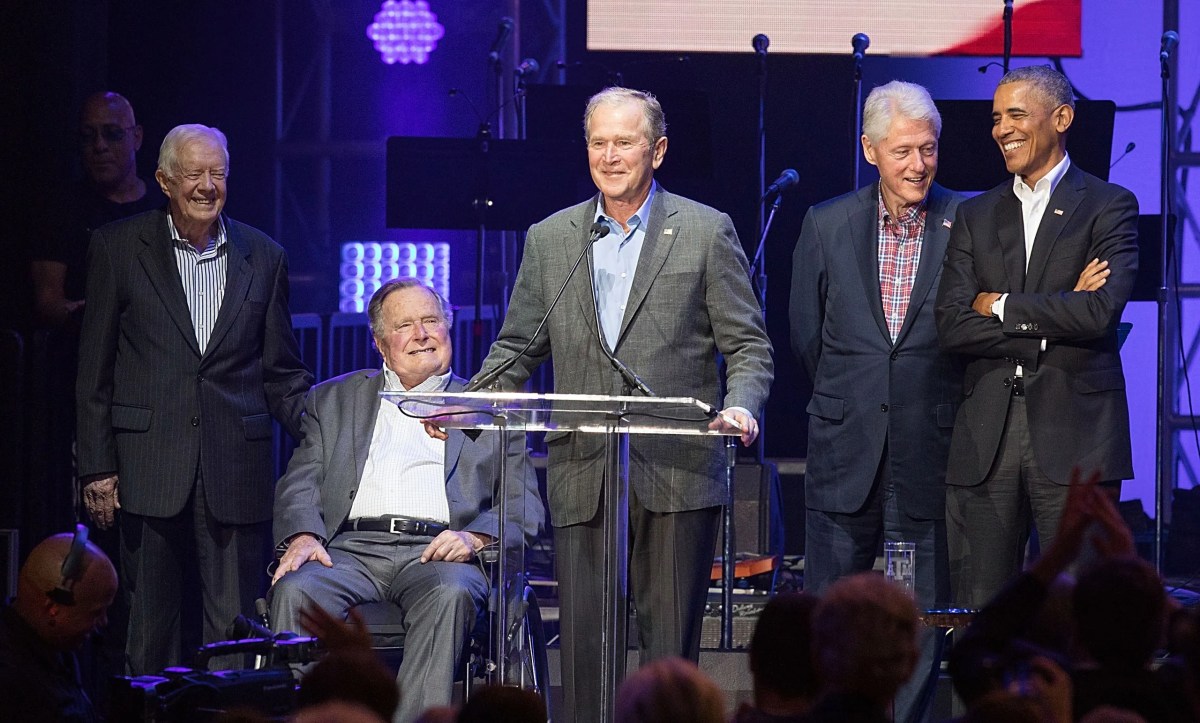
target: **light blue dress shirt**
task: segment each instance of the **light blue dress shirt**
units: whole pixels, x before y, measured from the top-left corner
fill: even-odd
[[[651,205],[656,191],[657,183],[653,182],[646,200],[628,221],[629,232],[625,231],[620,223],[604,213],[602,197],[598,202],[595,219],[608,225],[610,232],[593,244],[593,281],[597,302],[600,322],[604,337],[610,349],[614,349],[618,340],[622,321],[645,238]]]

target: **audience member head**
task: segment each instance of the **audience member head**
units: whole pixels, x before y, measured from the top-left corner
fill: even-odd
[[[136,121],[132,107],[128,100],[115,92],[97,92],[84,101],[80,116],[80,138],[83,166],[88,179],[102,195],[117,203],[135,200],[144,193],[144,186],[137,175],[136,155],[143,142],[143,129]]]
[[[904,590],[875,573],[859,573],[839,580],[827,589],[813,613],[813,658],[822,678],[822,691],[829,693],[847,693],[860,696],[884,705],[893,698],[897,690],[913,674],[917,659],[917,613],[913,600]]]
[[[493,685],[474,691],[462,707],[458,714],[457,723],[544,723],[547,719],[547,712],[543,701],[535,692],[514,687]]]
[[[615,723],[673,723],[687,720],[691,723],[723,723],[725,718],[723,693],[717,685],[694,664],[681,658],[664,658],[649,663],[628,677],[619,687],[616,698]]]
[[[116,595],[118,583],[115,569],[105,553],[89,541],[80,548],[76,564],[64,566],[76,535],[65,533],[47,538],[34,548],[20,570],[14,608],[45,644],[58,651],[71,651],[79,648],[89,636],[107,625],[107,612]]]
[[[417,716],[413,723],[457,723],[458,719],[458,709],[453,706],[445,705],[447,706],[436,706],[428,708]]]
[[[356,703],[364,706],[386,721],[390,721],[399,702],[400,694],[394,677],[373,652],[368,650],[347,649],[331,652],[319,661],[301,680],[297,701],[298,708],[305,709],[332,702]]]
[[[1162,580],[1153,566],[1139,558],[1117,558],[1104,560],[1080,577],[1075,587],[1073,602],[1077,644],[1093,660],[1105,669],[1139,670],[1149,664],[1165,633],[1167,602]]]
[[[292,719],[292,723],[389,723],[390,719],[383,718],[375,711],[360,703],[336,700],[332,700],[299,710]]]
[[[887,211],[894,216],[902,214],[924,201],[935,178],[938,165],[938,142],[942,125],[939,111],[925,87],[896,80],[872,89],[865,102],[861,143],[865,159],[879,170],[880,182],[879,188]]]
[[[452,358],[452,344],[449,331],[453,316],[449,304],[435,291],[413,278],[399,278],[383,284],[373,295],[368,305],[368,315],[376,347],[379,351],[387,368],[396,374],[406,389],[411,389],[432,376],[444,374],[449,370]]]
[[[226,199],[226,183],[230,168],[227,137],[218,129],[198,124],[186,124],[175,127],[167,133],[160,149],[157,171],[155,177],[168,200],[172,221],[182,237],[194,243],[203,235],[212,235]]]
[[[804,712],[817,692],[817,676],[812,664],[811,645],[812,615],[818,601],[816,597],[805,593],[785,593],[774,596],[763,609],[756,623],[749,650],[749,664],[754,680],[756,705],[762,712],[788,714]]]

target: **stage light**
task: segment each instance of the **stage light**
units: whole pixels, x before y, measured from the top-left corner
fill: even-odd
[[[420,65],[426,63],[430,52],[436,48],[436,42],[444,36],[445,28],[437,22],[437,16],[429,10],[428,3],[423,0],[388,0],[382,4],[371,25],[367,27],[366,34],[373,42],[383,61],[388,64],[413,62]]]
[[[339,311],[351,313],[364,313],[372,294],[384,283],[398,277],[414,277],[449,300],[449,243],[344,242],[341,252],[339,291]]]

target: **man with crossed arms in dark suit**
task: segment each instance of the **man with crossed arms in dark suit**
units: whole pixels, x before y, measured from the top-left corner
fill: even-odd
[[[1097,471],[1112,493],[1118,494],[1121,480],[1132,476],[1128,410],[1116,328],[1132,289],[1137,269],[1137,201],[1129,191],[1091,176],[1073,165],[1066,152],[1066,136],[1075,114],[1072,90],[1066,78],[1048,67],[1032,66],[1011,71],[1002,78],[994,94],[992,134],[1014,179],[960,205],[950,239],[935,313],[943,349],[966,355],[964,398],[956,420],[948,464],[947,521],[951,569],[957,605],[980,608],[1019,570],[1031,515],[1042,548],[1050,546],[1056,534],[1073,467]]]
[[[273,579],[271,621],[276,630],[298,630],[301,608],[316,605],[342,618],[354,605],[388,599],[401,606],[406,627],[405,653],[397,678],[402,698],[394,720],[407,723],[432,706],[450,704],[456,672],[468,637],[487,601],[487,580],[475,561],[478,552],[499,537],[499,499],[494,496],[501,470],[495,431],[469,437],[460,430],[450,430],[445,440],[431,439],[417,418],[405,415],[394,402],[380,398],[381,390],[462,391],[466,382],[450,373],[452,310],[442,297],[412,278],[387,281],[367,305],[374,342],[384,361],[382,369],[355,371],[319,384],[308,394],[303,438],[276,490],[274,535],[282,557]],[[514,435],[507,446],[510,545],[532,541],[544,517],[535,476],[526,454],[523,435]]]
[[[948,603],[950,591],[945,532],[945,467],[962,369],[938,348],[933,306],[951,222],[961,197],[935,184],[941,117],[925,87],[896,80],[871,91],[864,105],[862,143],[865,159],[879,169],[880,181],[809,209],[794,254],[790,318],[793,347],[812,381],[805,494],[805,589],[819,594],[842,576],[872,569],[882,540],[915,542],[915,588],[917,605],[927,609]],[[896,697],[896,720],[906,720],[925,676],[917,675]],[[935,653],[934,630],[924,633],[922,645],[926,670]]]
[[[217,128],[185,124],[169,131],[161,147],[156,178],[169,206],[102,227],[91,238],[77,387],[78,469],[89,514],[100,528],[119,524],[121,541],[121,583],[131,602],[126,663],[133,674],[150,674],[181,662],[180,615],[186,564],[198,565],[205,643],[221,640],[232,618],[251,609],[264,588],[273,476],[272,415],[298,436],[304,396],[313,379],[299,358],[288,309],[288,269],[285,251],[263,233],[222,215],[229,164],[226,138]]]
[[[594,274],[577,273],[527,353],[499,379],[504,388],[521,386],[535,368],[552,355],[556,393],[616,394],[629,393],[598,341],[596,306],[605,345],[658,395],[722,402],[717,354],[726,360],[724,414],[740,423],[745,445],[758,436],[755,415],[764,403],[773,373],[771,348],[748,276],[748,264],[728,215],[666,191],[652,180],[667,151],[666,126],[661,106],[651,94],[622,88],[608,88],[590,99],[583,118],[589,165],[599,195],[531,226],[504,325],[482,366],[481,375],[519,354],[589,239],[589,230],[597,220],[610,230],[592,249]],[[725,502],[724,456],[719,437],[635,435],[630,441],[630,588],[636,609],[642,661],[675,655],[698,660],[702,619],[721,507]],[[563,676],[568,716],[593,721],[599,709],[601,643],[595,622],[601,619],[604,438],[600,435],[547,433],[549,506],[555,537],[562,618]],[[713,427],[733,429],[718,418]]]

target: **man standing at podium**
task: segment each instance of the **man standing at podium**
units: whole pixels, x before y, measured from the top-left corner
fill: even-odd
[[[481,376],[511,359],[520,357],[498,380],[504,389],[521,386],[537,366],[553,355],[555,392],[614,395],[631,393],[610,357],[617,357],[659,397],[692,397],[715,404],[742,427],[741,441],[748,446],[758,434],[757,419],[773,377],[772,349],[748,277],[748,263],[729,216],[665,190],[652,179],[667,150],[666,124],[660,103],[649,93],[613,87],[589,99],[584,124],[590,173],[600,194],[530,227],[505,322],[480,371]],[[671,655],[698,661],[702,618],[725,488],[723,443],[717,436],[632,436],[630,444],[630,546],[629,579],[642,662]],[[566,710],[581,720],[593,720],[600,705],[601,640],[597,630],[602,601],[604,436],[553,432],[548,434],[548,496],[557,552]],[[590,230],[597,223],[608,229],[589,251],[591,259],[570,280],[557,306],[548,306],[594,235]],[[717,355],[725,357],[725,395],[722,401]],[[539,322],[548,314],[546,330],[533,337]],[[713,428],[734,429],[717,418]]]

